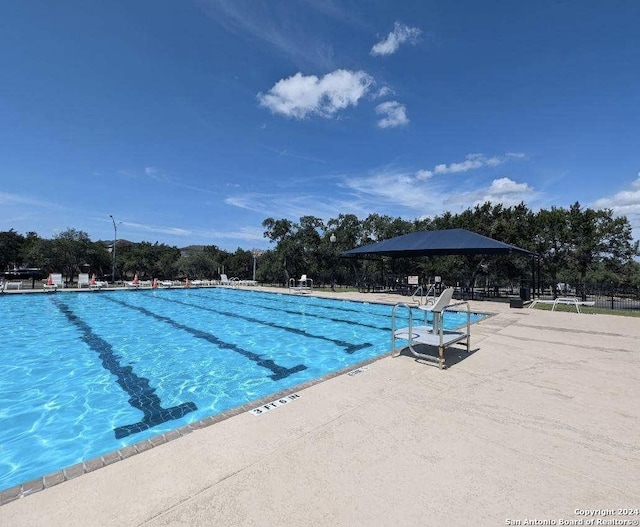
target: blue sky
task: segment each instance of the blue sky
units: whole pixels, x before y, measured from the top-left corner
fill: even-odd
[[[523,201],[534,210],[580,203],[627,215],[640,239],[640,2],[562,1],[519,2],[344,0],[112,0],[108,2],[25,0],[3,3],[0,28],[0,230],[34,231],[47,238],[70,227],[86,231],[94,240],[113,238],[112,214],[119,223],[118,238],[175,245],[206,244],[230,250],[268,247],[261,224],[266,217],[298,219],[301,215],[314,215],[326,220],[348,212],[363,218],[372,212],[408,219],[460,211],[486,200],[511,206]]]

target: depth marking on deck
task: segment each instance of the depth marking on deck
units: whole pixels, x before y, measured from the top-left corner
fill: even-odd
[[[359,374],[362,373],[368,369],[365,367],[361,367],[347,373],[348,376],[354,376]]]
[[[257,408],[253,409],[248,412],[253,415],[260,415],[284,405],[296,399],[300,398],[300,394],[294,393],[276,400],[268,403]]]

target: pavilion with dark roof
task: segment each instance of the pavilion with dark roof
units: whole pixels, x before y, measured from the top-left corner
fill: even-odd
[[[535,293],[535,264],[537,254],[525,249],[512,245],[463,229],[448,229],[433,231],[420,231],[410,233],[346,251],[343,256],[357,258],[361,257],[384,256],[395,258],[407,258],[449,255],[495,255],[524,254],[532,257],[532,289]]]

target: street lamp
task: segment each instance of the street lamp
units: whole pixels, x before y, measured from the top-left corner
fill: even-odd
[[[253,280],[255,283],[256,279],[256,262],[257,258],[261,256],[263,252],[257,249],[253,249],[252,251],[253,261]]]
[[[117,232],[117,226],[115,221],[112,215],[110,215],[111,220],[112,219],[114,230],[114,239],[112,253],[112,279],[115,285],[115,274],[116,258],[116,254]]]
[[[333,260],[332,258],[331,288],[330,286],[331,291],[335,291],[335,281],[334,277],[335,267],[335,250],[336,249],[332,248],[332,253],[334,256]],[[336,245],[335,244],[337,240],[336,234],[332,232],[329,239],[332,245]]]

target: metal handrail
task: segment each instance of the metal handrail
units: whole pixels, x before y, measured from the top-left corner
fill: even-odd
[[[403,307],[408,309],[409,315],[409,322],[408,331],[411,336],[413,329],[413,314],[412,307],[406,303],[396,303],[392,309],[392,320],[391,343],[391,349],[392,353],[395,353],[396,327],[396,312],[398,307]],[[392,356],[397,356],[396,354]]]
[[[422,286],[418,286],[414,292],[411,297],[411,300],[419,305],[421,305],[424,291]],[[420,293],[420,297],[416,300],[415,298],[419,291]]]

